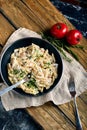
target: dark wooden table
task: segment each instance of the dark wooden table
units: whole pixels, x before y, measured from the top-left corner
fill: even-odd
[[[60,11],[55,8],[49,1],[50,0],[5,0],[7,1],[0,0],[0,45],[3,47],[5,45],[6,41],[12,33],[13,32],[20,27],[24,27],[32,30],[38,32],[43,32],[49,29],[50,29],[51,26],[57,22],[61,22],[62,21],[68,25],[69,29],[73,29],[74,27],[63,15]],[[26,108],[27,113],[28,113],[42,125],[45,130],[74,130],[76,129],[75,124],[75,120],[73,108],[73,103],[72,101],[69,103],[65,104],[57,106],[56,106],[51,102],[49,102],[39,107],[36,107]],[[78,97],[77,100],[79,111],[83,128],[83,130],[87,130],[87,91],[86,91]],[[83,65],[83,66],[87,71],[87,48],[84,53],[82,50],[78,51],[77,49],[73,48],[73,50],[78,56],[80,60],[79,62]],[[84,37],[81,43],[84,47],[87,47],[87,41]]]

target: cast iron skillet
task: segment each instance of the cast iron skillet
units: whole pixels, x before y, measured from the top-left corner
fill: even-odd
[[[61,57],[59,53],[55,47],[50,44],[50,43],[45,40],[37,38],[31,37],[32,38],[27,37],[29,38],[24,38],[16,41],[12,44],[7,47],[4,51],[1,57],[0,66],[1,75],[2,79],[7,86],[8,86],[12,85],[8,78],[7,65],[10,61],[10,57],[14,50],[14,49],[22,47],[25,47],[31,45],[33,43],[34,43],[45,49],[48,49],[50,54],[54,53],[55,59],[56,59],[56,63],[58,63],[58,76],[55,80],[53,84],[48,90],[44,89],[44,90],[41,94],[41,92],[37,94],[35,96],[39,96],[44,94],[52,90],[57,84],[61,78],[62,74],[63,66]],[[18,88],[14,89],[15,91],[21,94],[29,96],[33,96],[35,95],[29,94],[28,94],[23,91],[21,90],[23,89]]]

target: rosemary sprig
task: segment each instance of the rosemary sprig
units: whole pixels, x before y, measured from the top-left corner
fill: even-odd
[[[78,56],[68,47],[66,46],[64,47],[67,51],[68,52],[71,54],[72,54],[73,58],[74,57],[78,62],[79,60]]]
[[[65,40],[63,39],[60,40],[55,38],[49,35],[51,34],[48,33],[41,33],[42,38],[47,40],[57,48],[62,54],[65,59],[69,62],[73,61],[70,59],[70,58],[66,56],[65,51],[64,53],[63,49],[70,53],[78,62],[79,60],[79,59],[77,55],[73,52]],[[72,46],[72,48],[76,48],[81,49],[84,51],[84,47],[80,45],[75,45],[77,46]]]
[[[71,47],[75,48],[80,49],[84,51],[85,51],[85,48],[81,45],[76,45]]]

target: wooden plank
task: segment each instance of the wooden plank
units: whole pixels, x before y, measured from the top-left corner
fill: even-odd
[[[29,112],[29,114],[33,116],[43,127],[45,130],[63,130],[67,129],[68,126],[68,130],[72,130],[76,128],[75,127],[69,120],[66,119],[62,112],[61,114],[60,111],[58,111],[54,106],[53,107],[51,103],[47,103],[43,105],[41,106],[43,107],[36,107],[38,108],[34,107],[33,107],[29,109],[27,109],[27,112]]]
[[[16,28],[23,27],[28,28],[32,30],[34,30],[38,32],[38,31],[42,30],[43,26],[40,22],[40,21],[37,16],[34,15],[31,10],[30,10],[25,6],[27,5],[24,5],[21,1],[17,0],[12,1],[8,0],[6,2],[2,4],[1,8],[4,14],[10,19],[11,19],[11,20],[14,24],[14,25],[18,27]]]
[[[82,94],[81,93],[80,97],[85,103],[86,105],[87,103],[87,90]]]
[[[0,44],[3,45],[4,45],[8,38],[14,30],[15,30],[5,18],[6,17],[2,16],[1,12],[0,15]]]
[[[51,26],[57,22],[61,22],[62,20],[63,19],[65,20],[63,21],[67,24],[68,22],[70,28],[71,27],[72,29],[72,26],[70,22],[66,19],[64,17],[59,11],[55,9],[55,8],[50,2],[46,0],[47,1],[36,0],[38,1],[34,0],[22,0],[28,7],[31,11],[32,9],[33,14],[35,14],[38,18],[39,19],[41,20],[41,24],[42,22],[43,24],[46,28],[46,30],[50,28]],[[50,9],[49,7],[50,4]]]
[[[40,22],[41,26],[45,28],[43,29],[47,29],[45,30],[49,29],[50,25],[50,24],[54,22],[54,19],[50,19],[50,17],[48,13],[46,11],[37,1],[33,0],[28,1],[26,0],[22,0],[24,4],[28,7],[29,11],[30,9],[31,11],[37,18]],[[45,16],[45,20],[44,18]],[[44,23],[44,24],[43,25],[43,23]]]
[[[51,26],[57,22],[61,22],[62,21],[67,24],[70,29],[74,28],[74,26],[67,20],[69,19],[65,19],[65,17],[61,14],[63,13],[59,13],[61,12],[57,10],[49,1],[49,0],[42,1],[40,0],[35,1],[37,0],[22,0],[33,13],[34,14],[39,18],[37,19],[40,19],[43,26],[44,24],[44,30],[42,31],[45,31],[51,28]]]

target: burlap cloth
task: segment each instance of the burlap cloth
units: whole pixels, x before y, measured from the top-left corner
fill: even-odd
[[[10,110],[18,108],[24,108],[34,106],[39,106],[49,101],[53,101],[53,103],[57,105],[62,104],[63,104],[70,101],[72,99],[68,89],[68,85],[71,76],[75,78],[74,79],[77,95],[78,96],[87,89],[87,73],[83,67],[73,58],[66,52],[65,52],[67,56],[71,59],[72,59],[72,62],[70,63],[64,59],[63,60],[63,73],[60,81],[56,87],[50,92],[42,96],[36,97],[30,97],[24,96],[18,93],[13,90],[2,96],[1,99],[2,103],[4,107],[7,111]],[[37,37],[41,38],[41,36],[35,32],[32,31],[24,28],[20,28],[14,32],[9,38],[4,48],[3,49],[1,54],[2,54],[6,47],[11,44],[15,41],[22,38],[29,37]],[[3,84],[4,83],[0,84],[0,85],[2,88],[7,87]]]

